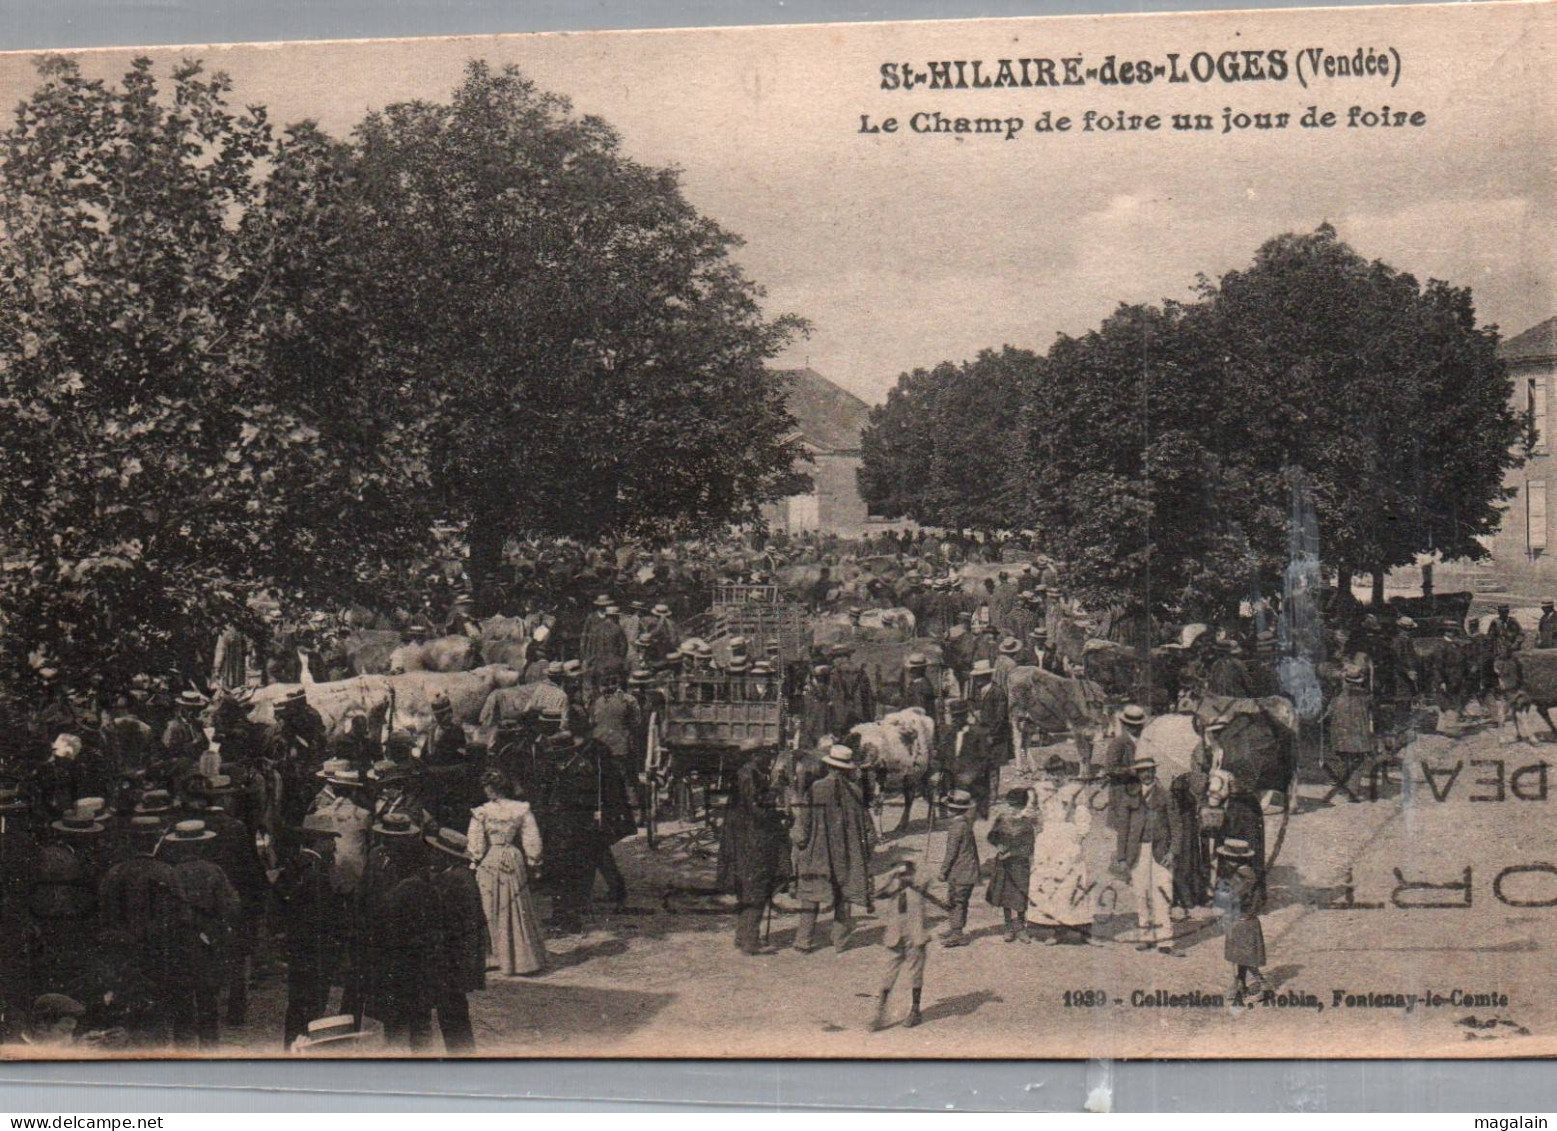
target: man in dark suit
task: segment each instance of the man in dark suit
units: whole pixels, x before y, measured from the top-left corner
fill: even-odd
[[[821,760],[827,775],[809,787],[791,830],[791,839],[796,848],[797,898],[803,906],[793,945],[799,952],[813,951],[813,934],[822,903],[831,903],[833,910],[832,940],[835,950],[843,950],[853,926],[851,904],[868,904],[871,898],[870,877],[871,828],[862,786],[858,780],[859,758],[848,746],[833,745]]]
[[[972,892],[980,879],[981,867],[973,824],[974,798],[968,791],[959,789],[951,791],[943,804],[954,814],[947,830],[939,878],[947,886],[950,917],[947,930],[943,935],[943,947],[957,947],[968,944],[964,934]]]

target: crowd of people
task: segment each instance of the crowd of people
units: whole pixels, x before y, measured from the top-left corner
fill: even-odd
[[[738,764],[722,816],[718,883],[737,900],[735,944],[750,955],[765,953],[774,896],[788,890],[800,908],[793,948],[814,952],[824,911],[834,948],[848,946],[858,909],[886,914],[890,955],[881,1004],[905,975],[914,994],[908,1024],[918,1024],[930,906],[946,910],[945,947],[966,946],[968,913],[980,883],[1010,942],[1095,946],[1095,827],[1110,830],[1109,872],[1133,892],[1140,950],[1174,954],[1175,923],[1213,907],[1223,916],[1237,1002],[1265,990],[1259,913],[1265,894],[1264,810],[1257,784],[1227,771],[1220,742],[1234,715],[1207,719],[1189,769],[1166,780],[1138,748],[1149,710],[1119,705],[1096,758],[1089,740],[1038,763],[1006,693],[1009,674],[1023,665],[1066,678],[1087,674],[1079,656],[1050,643],[1074,621],[1058,569],[1041,558],[1005,564],[1010,547],[902,532],[859,545],[809,538],[519,554],[507,595],[448,587],[439,572],[378,618],[414,642],[431,635],[478,637],[477,604],[509,610],[525,631],[514,684],[495,688],[469,726],[439,694],[424,728],[406,731],[369,703],[329,728],[309,699],[309,684],[353,675],[346,637],[369,619],[360,609],[323,616],[270,601],[263,648],[241,631],[221,634],[201,670],[65,683],[27,719],[0,769],[0,1040],[87,1041],[128,1048],[217,1046],[223,1026],[244,1026],[256,972],[284,969],[287,1000],[276,1048],[307,1048],[360,1038],[372,1017],[392,1047],[428,1049],[435,1017],[448,1052],[475,1049],[468,997],[494,977],[541,977],[553,966],[547,940],[583,930],[599,876],[614,909],[629,899],[612,847],[642,828],[651,796],[671,783],[645,770],[651,723],[685,702],[784,702],[791,730]],[[858,726],[907,708],[936,724],[927,795],[949,819],[937,868],[896,865],[878,890],[873,806],[882,783],[853,732]],[[1380,706],[1440,692],[1411,647],[1411,619],[1364,617],[1344,644],[1343,692],[1329,704],[1330,748],[1348,769],[1377,754]],[[712,584],[763,586],[843,630],[795,657],[763,642],[728,639],[719,653],[683,630]],[[1274,683],[1263,632],[1211,630],[1192,645],[1198,694],[1254,701]],[[877,607],[906,608],[936,658],[917,648],[886,676],[854,660],[861,616]],[[286,686],[263,725],[249,717],[248,696],[269,682]],[[1505,655],[1523,641],[1506,608],[1487,633]],[[969,558],[1000,564],[975,583],[957,569]],[[1557,613],[1547,612],[1541,638],[1557,644]]]

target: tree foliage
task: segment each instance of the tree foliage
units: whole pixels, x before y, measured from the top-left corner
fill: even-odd
[[[622,154],[617,134],[601,119],[573,114],[566,99],[540,91],[516,71],[473,63],[449,103],[404,102],[369,115],[344,148],[305,143],[283,150],[277,172],[305,185],[336,175],[332,245],[315,277],[357,302],[376,353],[374,364],[402,393],[404,416],[415,419],[438,509],[471,532],[473,573],[489,569],[505,536],[534,532],[585,538],[719,524],[756,517],[759,504],[802,489],[784,388],[764,366],[804,326],[796,317],[764,318],[760,292],[731,258],[740,241],[687,203],[674,171],[641,165]]]
[[[339,434],[355,406],[322,388],[286,378],[270,359],[274,272],[286,249],[255,239],[247,221],[266,204],[260,168],[274,156],[273,134],[262,109],[229,110],[229,81],[186,61],[161,93],[148,59],[137,60],[118,88],[83,78],[72,63],[49,58],[40,67],[41,86],[19,109],[0,145],[0,415],[7,457],[0,465],[0,544],[8,560],[0,582],[0,663],[8,680],[23,683],[58,668],[123,680],[136,671],[170,667],[223,622],[251,619],[246,599],[264,585],[337,593],[354,585],[358,551],[371,553],[390,524],[373,524],[377,501],[397,494],[397,469]]]
[[[1121,307],[1090,334],[1059,338],[1043,359],[1009,349],[960,369],[947,365],[906,375],[867,429],[860,482],[873,509],[943,525],[984,523],[1034,529],[1046,549],[1068,562],[1072,587],[1088,605],[1150,609],[1168,617],[1218,617],[1253,592],[1277,592],[1286,558],[1288,509],[1293,476],[1300,472],[1316,497],[1323,564],[1333,573],[1382,572],[1429,553],[1477,559],[1500,521],[1506,471],[1519,464],[1528,426],[1510,405],[1512,386],[1497,355],[1497,332],[1477,325],[1471,292],[1362,259],[1327,224],[1311,233],[1282,235],[1263,244],[1248,267],[1202,283],[1195,303]],[[990,483],[1004,433],[1004,488]]]
[[[947,361],[928,371],[920,369],[902,375],[884,403],[873,408],[861,441],[863,460],[858,479],[861,493],[873,513],[889,518],[909,517],[922,524],[948,528],[992,530],[1012,526],[1011,480],[1008,472],[1011,426],[1021,408],[1024,387],[1032,380],[1039,359],[1031,352],[1006,346],[1001,351],[983,350],[974,361],[956,365]]]

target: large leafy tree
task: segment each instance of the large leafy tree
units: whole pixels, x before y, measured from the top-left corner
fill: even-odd
[[[999,351],[983,350],[974,361],[957,365],[946,361],[929,371],[919,369],[902,375],[884,404],[873,409],[862,437],[862,466],[858,475],[861,492],[873,512],[891,518],[907,516],[923,524],[950,528],[992,530],[1015,525],[1007,468],[1010,429],[1021,408],[1025,386],[1032,380],[1039,359],[1032,352],[1008,346]]]
[[[254,624],[248,598],[263,588],[299,589],[320,602],[352,590],[361,563],[406,542],[390,501],[402,497],[400,468],[350,427],[359,403],[328,382],[328,371],[291,372],[275,355],[272,329],[285,323],[274,285],[288,251],[252,219],[266,207],[262,169],[276,151],[263,110],[230,110],[228,80],[185,62],[162,90],[148,60],[137,60],[119,86],[84,79],[70,62],[50,58],[40,65],[40,83],[0,142],[0,434],[0,542],[7,564],[0,576],[0,679],[17,688],[51,672],[121,681],[138,671],[185,667],[223,622]]]
[[[1182,306],[1122,308],[1091,335],[1056,342],[1029,392],[1013,479],[1031,522],[1071,564],[1078,589],[1090,601],[1176,615],[1217,616],[1250,592],[1270,593],[1279,587],[1292,482],[1300,476],[1315,494],[1322,562],[1344,580],[1354,572],[1383,573],[1430,551],[1449,558],[1485,556],[1480,538],[1498,527],[1505,471],[1518,464],[1526,426],[1511,406],[1511,385],[1496,354],[1497,332],[1477,326],[1470,293],[1435,280],[1422,287],[1412,276],[1356,255],[1327,224],[1309,234],[1280,236],[1260,247],[1250,268],[1202,283],[1200,301]]]
[[[1299,466],[1313,479],[1324,562],[1339,573],[1370,572],[1379,590],[1385,572],[1433,551],[1447,558],[1484,558],[1488,552],[1481,539],[1495,532],[1501,520],[1505,473],[1519,463],[1527,426],[1513,408],[1511,383],[1497,354],[1497,330],[1477,326],[1471,292],[1434,279],[1426,285],[1382,262],[1364,260],[1325,225],[1310,234],[1280,236],[1261,246],[1251,266],[1203,287],[1204,301],[1221,349],[1227,397],[1239,397],[1245,406],[1237,436],[1247,464],[1258,473]]]
[[[765,366],[804,325],[794,317],[765,318],[758,289],[731,258],[740,241],[694,209],[682,194],[676,172],[639,164],[622,153],[616,133],[599,118],[575,115],[565,99],[539,90],[512,68],[495,71],[478,61],[449,101],[400,103],[368,116],[344,147],[300,135],[278,155],[278,174],[301,186],[330,181],[328,247],[310,252],[318,278],[362,315],[380,384],[393,388],[397,414],[415,422],[414,449],[424,456],[437,510],[467,530],[477,585],[497,564],[505,538],[527,533],[596,537],[703,527],[757,517],[759,504],[803,489],[783,385]],[[312,317],[332,321],[337,309],[329,301],[312,303]]]

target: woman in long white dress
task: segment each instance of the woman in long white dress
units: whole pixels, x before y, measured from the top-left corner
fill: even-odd
[[[1047,777],[1035,788],[1030,808],[1039,827],[1030,870],[1028,920],[1033,927],[1045,930],[1044,943],[1051,946],[1068,941],[1089,943],[1096,902],[1084,841],[1091,828],[1093,816],[1089,801],[1095,787],[1088,779],[1096,776],[1087,768],[1077,780],[1065,781],[1063,763],[1056,767],[1053,758],[1046,768]]]
[[[491,949],[488,965],[506,975],[532,975],[547,969],[548,957],[530,877],[541,861],[542,844],[538,825],[528,803],[513,799],[510,780],[500,771],[488,771],[481,780],[488,802],[474,809],[466,837],[489,929]]]

